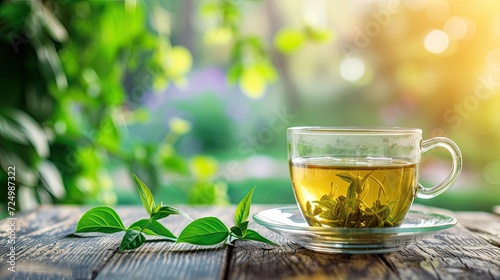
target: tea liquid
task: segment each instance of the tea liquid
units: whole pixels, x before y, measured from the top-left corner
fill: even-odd
[[[354,227],[381,227],[396,226],[401,223],[410,207],[415,194],[417,183],[417,165],[403,160],[380,158],[381,159],[349,158],[317,157],[315,158],[301,158],[290,161],[290,171],[295,195],[304,217],[311,226]]]

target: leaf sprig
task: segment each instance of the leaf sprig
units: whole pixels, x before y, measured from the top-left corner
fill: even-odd
[[[149,188],[135,175],[133,175],[142,203],[149,216],[149,219],[142,219],[132,223],[129,227],[125,227],[120,217],[114,209],[108,206],[99,206],[92,208],[85,213],[83,215],[78,222],[75,231],[77,233],[96,232],[109,234],[124,231],[125,233],[119,247],[119,251],[130,250],[136,249],[146,242],[147,240],[145,235],[164,237],[166,241],[170,241],[178,243],[188,243],[198,245],[214,245],[222,242],[231,243],[236,239],[258,241],[273,245],[277,245],[253,230],[248,229],[251,200],[255,187],[239,202],[234,215],[234,219],[235,225],[228,229],[224,223],[216,217],[205,217],[194,220],[184,228],[178,238],[158,221],[171,215],[183,215],[189,218],[185,213],[175,207],[164,205],[162,201],[157,205]]]
[[[381,195],[386,195],[384,184],[371,175],[377,170],[375,170],[362,177],[346,172],[337,173],[336,176],[349,184],[346,196],[342,195],[335,197],[337,190],[333,191],[333,182],[329,195],[324,194],[319,200],[308,201],[306,205],[306,216],[314,226],[324,226],[354,228],[379,227],[392,227],[399,223],[401,214],[395,217],[391,215],[391,207],[398,201],[392,201],[385,203],[381,202]],[[371,179],[379,186],[378,197],[371,207],[365,204],[364,200],[370,187],[368,179]]]
[[[228,244],[237,239],[244,240],[252,240],[267,243],[272,245],[276,245],[275,243],[265,238],[255,231],[248,228],[249,221],[247,221],[250,211],[251,200],[255,187],[253,187],[247,195],[239,202],[234,215],[234,219],[235,225],[229,229],[228,229],[221,220],[215,217],[206,217],[195,220],[186,226],[177,239],[177,244],[182,242],[200,245],[214,245],[226,241]]]

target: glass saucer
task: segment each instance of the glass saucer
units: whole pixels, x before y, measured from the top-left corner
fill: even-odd
[[[396,227],[376,228],[343,228],[311,227],[306,223],[297,206],[292,206],[288,207],[281,207],[261,211],[254,215],[253,219],[259,224],[308,249],[321,252],[336,253],[361,254],[371,254],[392,252],[404,249],[407,246],[425,237],[433,234],[438,231],[450,228],[457,223],[456,219],[447,215],[418,211],[410,210],[402,224]]]

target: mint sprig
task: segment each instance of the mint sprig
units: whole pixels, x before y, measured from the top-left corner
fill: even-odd
[[[247,221],[250,211],[251,200],[255,187],[253,187],[245,197],[241,200],[236,208],[234,216],[235,225],[229,230],[220,219],[213,217],[206,217],[195,220],[188,225],[180,234],[177,240],[177,244],[182,242],[200,245],[214,245],[225,241],[229,243],[236,239],[258,241],[273,245],[278,245],[259,234],[255,231],[248,229],[249,220]]]
[[[119,246],[119,251],[132,250],[137,248],[144,244],[147,240],[145,235],[166,237],[166,241],[173,241],[179,243],[188,243],[198,245],[214,245],[225,241],[230,244],[235,239],[258,241],[273,245],[277,245],[253,230],[248,229],[250,208],[252,196],[255,189],[255,186],[250,191],[239,203],[234,214],[234,219],[235,225],[229,229],[226,226],[221,220],[216,217],[205,217],[194,220],[184,228],[178,238],[158,221],[171,215],[182,215],[192,220],[189,216],[177,208],[163,204],[163,202],[156,204],[153,196],[149,188],[134,173],[133,177],[142,203],[149,217],[149,218],[136,221],[126,228],[116,211],[112,208],[108,206],[100,206],[92,208],[85,213],[83,215],[78,222],[75,231],[76,233],[93,232],[98,232],[107,234],[126,231]]]

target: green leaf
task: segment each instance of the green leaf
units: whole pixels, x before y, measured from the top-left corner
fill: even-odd
[[[239,239],[244,240],[250,240],[263,242],[272,245],[277,246],[277,244],[260,235],[260,234],[253,230],[249,229],[248,228],[246,235],[242,238]]]
[[[35,12],[50,36],[53,39],[58,42],[63,42],[67,40],[69,36],[66,30],[63,25],[56,17],[51,11],[51,10],[44,5],[40,4],[36,4],[34,8]]]
[[[242,64],[237,62],[232,65],[231,66],[227,72],[227,79],[230,84],[235,84],[238,80],[239,79],[244,68],[243,68]]]
[[[4,139],[10,140],[16,143],[26,145],[30,144],[25,134],[18,126],[17,124],[13,122],[8,120],[8,118],[4,118],[0,113],[0,133]]]
[[[289,54],[299,49],[303,45],[305,37],[303,33],[299,30],[288,28],[286,28],[279,31],[275,34],[274,41],[274,45],[278,51],[283,52],[281,53]]]
[[[66,192],[61,175],[59,171],[53,163],[47,160],[40,163],[39,168],[41,182],[47,191],[53,196],[59,199],[63,198],[66,194]]]
[[[126,230],[121,219],[115,211],[115,210],[110,207],[106,206],[99,206],[91,209],[86,212],[80,219],[77,224],[75,232],[90,232],[113,233],[118,232]]]
[[[312,41],[320,43],[328,42],[332,39],[333,35],[332,31],[329,30],[325,28],[320,28],[312,26],[306,26],[304,29],[305,36]]]
[[[239,203],[236,209],[234,216],[234,220],[237,226],[239,226],[248,219],[248,218],[250,211],[251,201],[253,193],[255,189],[255,185],[248,193]]]
[[[177,215],[179,214],[179,210],[173,207],[169,206],[162,206],[156,211],[155,211],[151,217],[154,220],[158,220],[169,216],[170,215]]]
[[[204,179],[210,178],[217,174],[218,168],[218,163],[216,159],[212,157],[208,156],[205,156],[199,155],[192,158],[191,157],[190,164],[189,162],[193,174],[195,178]]]
[[[249,221],[246,221],[244,222],[238,226],[234,226],[230,228],[231,232],[240,238],[244,237],[246,235]]]
[[[169,58],[168,63],[162,65],[167,69],[164,69],[169,77],[174,78],[182,77],[191,69],[192,65],[192,56],[188,49],[182,46],[173,46],[168,54]]]
[[[155,206],[154,199],[150,190],[134,173],[133,177],[135,181],[140,195],[141,201],[147,212],[150,216],[152,215],[153,211],[152,211]]]
[[[231,227],[230,231],[238,237],[240,238],[243,237],[243,233],[241,229],[237,226],[232,226],[234,227]]]
[[[130,250],[135,249],[142,245],[146,240],[145,236],[139,231],[138,232],[139,227],[135,227],[127,230],[123,238],[119,247],[119,251]]]
[[[223,241],[228,237],[229,233],[227,228],[222,221],[215,217],[206,217],[195,220],[185,227],[178,237],[177,242],[178,243],[184,242],[199,245],[212,245],[217,244]]]
[[[335,174],[336,176],[349,183],[352,183],[355,179],[355,177],[349,173],[347,172],[343,172]]]
[[[275,81],[278,76],[278,74],[276,70],[272,64],[268,62],[262,62],[255,65],[255,66],[257,69],[267,81]]]
[[[246,233],[248,228],[249,221],[246,221],[237,226],[241,229],[241,230],[243,234],[243,237]]]
[[[178,135],[183,135],[189,133],[192,128],[192,124],[188,121],[185,120],[177,117],[174,117],[169,120],[169,125],[172,133],[174,133]]]
[[[11,132],[16,134],[15,136],[11,134],[10,136],[22,141],[21,143],[26,143],[26,141],[30,142],[40,157],[48,157],[50,152],[49,146],[48,139],[45,132],[41,126],[30,116],[24,112],[16,109],[9,109],[2,112],[6,118],[3,122],[7,122],[2,125],[9,123],[5,128]],[[10,130],[16,126],[16,131]]]
[[[180,156],[174,154],[172,155],[162,156],[162,162],[166,169],[179,173],[179,174],[188,175],[190,172],[188,164],[184,158]]]
[[[229,200],[227,194],[227,186],[225,182],[217,181],[198,181],[193,187],[189,195],[189,204],[212,205],[221,205],[228,204]]]
[[[169,238],[176,239],[176,236],[173,234],[166,228],[160,223],[157,221],[151,221],[148,225],[148,220],[149,219],[144,219],[137,221],[128,227],[131,229],[137,227],[141,228],[143,233],[148,235],[157,236],[161,236]],[[146,228],[143,227],[147,224]]]
[[[163,208],[163,202],[161,202],[161,203],[155,206],[152,211],[153,213],[157,213],[162,206]]]
[[[259,99],[264,95],[267,83],[267,80],[257,68],[253,66],[246,68],[243,70],[239,80],[239,86],[243,93],[249,97],[255,99]]]

